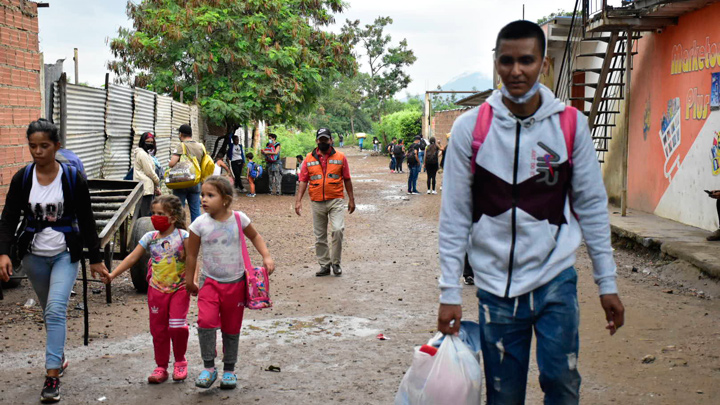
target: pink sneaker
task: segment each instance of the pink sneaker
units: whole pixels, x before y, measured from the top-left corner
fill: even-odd
[[[168,373],[166,369],[166,368],[161,367],[157,367],[153,372],[148,378],[148,382],[151,384],[159,384],[166,381],[168,378]]]
[[[176,381],[182,381],[186,379],[187,377],[187,361],[182,361],[184,362],[175,362],[174,364],[173,375],[173,380]]]

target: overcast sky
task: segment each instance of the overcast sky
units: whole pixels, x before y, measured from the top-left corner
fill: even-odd
[[[359,19],[363,25],[371,22],[379,16],[391,16],[395,22],[388,30],[395,44],[404,37],[419,60],[408,70],[413,81],[407,90],[412,94],[418,94],[446,83],[465,72],[481,72],[489,78],[492,73],[491,53],[498,30],[506,23],[521,18],[525,3],[525,18],[533,21],[560,8],[571,11],[575,5],[575,0],[546,0],[540,1],[518,0],[349,0],[350,5],[344,13],[336,16],[337,26],[343,25],[346,19]],[[73,48],[79,48],[79,80],[94,86],[103,85],[106,70],[106,62],[112,58],[106,40],[117,35],[118,26],[132,26],[125,13],[126,0],[45,0],[51,7],[39,9],[40,48],[44,55],[45,63],[52,63],[58,59],[65,59],[65,69],[69,78],[74,76],[73,58]]]

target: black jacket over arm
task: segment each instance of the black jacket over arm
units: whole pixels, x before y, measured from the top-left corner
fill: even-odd
[[[91,264],[102,262],[102,256],[100,252],[100,242],[91,206],[90,195],[87,181],[76,172],[74,195],[71,195],[70,188],[65,174],[62,175],[62,186],[64,198],[64,214],[77,219],[80,235],[73,232],[64,233],[66,242],[71,255],[71,262],[76,262],[81,259],[83,245],[88,248],[88,259]],[[35,233],[21,229],[16,232],[21,216],[25,216],[29,209],[29,197],[32,186],[32,178],[28,176],[26,188],[23,190],[23,179],[26,168],[21,169],[13,176],[8,192],[5,205],[0,220],[0,255],[9,255],[13,244],[17,243],[17,251],[20,258],[29,251]]]

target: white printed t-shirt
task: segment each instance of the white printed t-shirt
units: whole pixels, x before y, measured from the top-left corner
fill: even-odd
[[[212,218],[209,214],[205,213],[199,217],[190,225],[189,230],[199,236],[201,240],[202,260],[202,275],[224,283],[234,282],[244,277],[245,270],[242,255],[242,251],[238,228],[234,213],[227,220],[220,222]],[[252,222],[245,213],[239,212],[243,230]]]
[[[48,185],[43,186],[37,181],[36,168],[33,168],[32,179],[32,186],[29,198],[29,204],[34,217],[39,221],[55,222],[63,216],[64,212],[64,196],[62,186],[63,169],[60,166],[56,178]],[[67,247],[64,234],[56,231],[50,227],[46,227],[40,232],[36,233],[32,245],[32,253],[39,256],[48,257],[54,256],[66,251]]]

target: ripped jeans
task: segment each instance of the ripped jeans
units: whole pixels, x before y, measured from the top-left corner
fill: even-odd
[[[578,404],[581,378],[577,368],[579,345],[579,314],[577,294],[577,274],[574,268],[570,267],[546,284],[530,293],[514,298],[501,298],[478,288],[479,309],[481,330],[481,343],[486,383],[488,405],[513,405],[525,403],[528,368],[533,329],[537,340],[537,359],[540,375],[540,385],[545,395],[544,404],[560,405]]]

